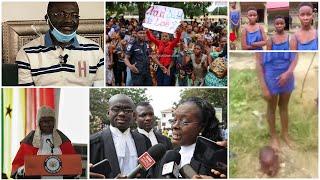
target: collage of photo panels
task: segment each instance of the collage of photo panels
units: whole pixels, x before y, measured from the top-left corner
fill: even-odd
[[[70,178],[81,179],[175,179],[294,178],[318,178],[319,167],[318,146],[318,110],[319,83],[318,74],[319,59],[318,40],[319,17],[318,13],[319,1],[240,1],[221,0],[191,1],[90,1],[86,0],[74,1],[12,1],[0,1],[1,11],[1,51],[2,55],[1,90],[0,161],[1,179],[14,179],[18,178],[37,179],[47,178],[52,179]]]

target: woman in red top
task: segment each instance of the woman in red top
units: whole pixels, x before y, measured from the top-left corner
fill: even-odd
[[[173,63],[172,56],[174,51],[174,47],[176,46],[179,41],[181,37],[181,32],[179,28],[176,31],[176,38],[170,41],[169,35],[168,33],[162,32],[161,36],[161,40],[159,40],[151,33],[149,29],[148,29],[146,33],[149,40],[153,42],[157,47],[157,54],[159,58],[159,61],[162,66],[159,67],[157,71],[157,85],[160,86],[171,86],[172,76],[170,76],[170,70],[173,65]]]

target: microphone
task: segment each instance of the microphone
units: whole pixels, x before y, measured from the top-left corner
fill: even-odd
[[[180,174],[183,178],[190,179],[195,175],[197,175],[196,171],[192,168],[190,164],[187,164],[183,166],[179,171]]]
[[[54,145],[50,139],[48,138],[47,137],[46,142],[50,145],[51,149],[51,154],[53,154]]]
[[[162,144],[156,144],[148,149],[148,151],[142,154],[138,159],[138,166],[131,172],[127,175],[127,178],[132,179],[136,176],[139,171],[143,169],[146,170],[147,170],[152,167],[155,163],[161,159],[165,153],[166,149],[166,147]]]
[[[110,163],[108,159],[105,159],[95,164],[90,168],[90,172],[92,172],[104,175],[106,179],[107,177],[108,179],[110,172],[111,174],[111,167]],[[94,178],[98,178],[96,177],[91,177]]]
[[[162,178],[170,179],[173,178],[178,178],[179,176],[179,171],[178,166],[180,163],[181,157],[180,153],[174,150],[170,150],[166,152],[166,153],[162,159],[160,164],[161,164],[162,169],[162,173],[160,174],[163,176],[159,178]]]
[[[59,58],[60,60],[60,64],[66,64],[68,58],[68,54],[63,55],[65,56],[60,55]]]

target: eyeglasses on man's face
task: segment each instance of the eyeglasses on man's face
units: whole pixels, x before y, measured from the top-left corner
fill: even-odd
[[[126,114],[133,113],[133,109],[125,107],[113,107],[109,109],[111,110],[111,111],[115,113],[120,113],[121,111],[125,113]]]
[[[53,16],[57,18],[61,19],[69,17],[72,17],[72,19],[78,19],[80,18],[79,14],[75,12],[70,12],[70,13],[63,11],[58,12],[52,13]]]

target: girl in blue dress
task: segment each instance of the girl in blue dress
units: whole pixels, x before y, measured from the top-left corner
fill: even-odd
[[[303,2],[299,4],[299,11],[298,15],[301,25],[300,29],[294,34],[290,41],[290,49],[295,50],[318,50],[318,34],[316,29],[312,27],[312,23],[314,18],[313,7],[312,3],[307,2]]]
[[[288,50],[290,49],[289,44],[289,35],[284,31],[285,27],[285,21],[284,17],[280,16],[276,16],[274,20],[274,24],[276,32],[275,34],[268,39],[267,44],[267,50]]]
[[[256,8],[252,7],[249,7],[247,13],[247,17],[249,21],[250,22],[246,25],[244,27],[242,31],[241,45],[243,50],[262,50],[264,45],[266,45],[267,38],[263,27],[256,22],[258,17]]]
[[[297,62],[297,54],[289,52],[270,52],[266,53],[256,53],[257,59],[256,66],[261,87],[263,96],[267,103],[267,111],[266,115],[269,127],[270,138],[270,144],[275,150],[279,150],[279,141],[275,126],[275,116],[277,105],[278,105],[280,114],[281,128],[281,136],[285,143],[290,147],[291,147],[290,139],[288,133],[288,105],[291,93],[294,88],[294,79],[293,72],[296,66]]]
[[[232,31],[233,32],[237,35],[236,36],[237,38],[239,34],[238,30],[239,32],[240,22],[240,11],[236,9],[236,2],[230,2],[230,7],[231,5],[230,12],[230,22],[232,23],[230,23]]]

